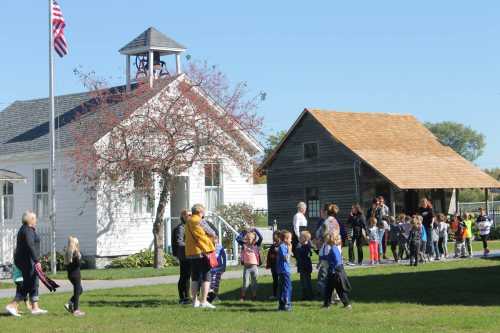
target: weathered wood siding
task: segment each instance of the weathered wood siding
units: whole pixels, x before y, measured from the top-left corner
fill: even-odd
[[[318,187],[321,206],[326,203],[335,202],[340,208],[340,219],[346,219],[350,211],[350,207],[357,199],[354,171],[354,164],[357,158],[346,147],[335,141],[327,131],[311,116],[307,114],[298,124],[274,159],[267,171],[268,191],[268,207],[270,224],[276,218],[280,226],[290,228],[293,216],[296,211],[297,202],[306,200],[305,195],[306,187]],[[303,160],[303,143],[318,142],[318,157],[314,160]],[[317,219],[310,219],[309,225],[314,229]]]

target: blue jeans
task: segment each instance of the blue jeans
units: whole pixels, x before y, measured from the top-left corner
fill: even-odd
[[[433,253],[435,257],[436,258],[440,258],[440,249],[439,251],[438,241],[433,241]]]
[[[379,241],[378,243],[379,247],[379,254],[382,255],[383,253],[383,245],[385,234],[385,229],[377,229],[377,233]]]
[[[280,273],[279,276],[279,310],[290,310],[291,308],[292,286],[291,277],[290,273]]]

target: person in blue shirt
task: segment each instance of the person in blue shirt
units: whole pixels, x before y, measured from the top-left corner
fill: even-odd
[[[279,304],[278,311],[291,311],[292,284],[291,279],[291,273],[290,260],[292,249],[292,235],[290,231],[284,230],[281,234],[281,242],[278,248],[277,269],[279,285]]]
[[[323,307],[327,308],[331,306],[332,291],[335,290],[346,309],[352,309],[348,295],[351,290],[351,286],[344,269],[342,255],[338,247],[341,243],[341,237],[337,231],[326,236],[327,245],[330,245],[330,251],[328,255],[329,268],[328,269],[327,282],[326,291],[324,295],[324,302]]]
[[[226,269],[226,254],[225,250],[217,236],[216,236],[214,240],[216,244],[215,251],[218,262],[218,266],[211,269],[211,279],[210,290],[207,297],[207,301],[210,303],[214,302],[218,297],[219,288],[222,275]]]
[[[417,217],[418,221],[419,219],[419,226],[421,230],[421,238],[419,256],[420,254],[420,262],[423,263],[427,261],[429,261],[428,256],[426,251],[427,241],[428,236],[431,237],[429,236],[431,235],[427,235],[427,230],[424,225],[423,227],[422,221],[422,217],[418,216]]]

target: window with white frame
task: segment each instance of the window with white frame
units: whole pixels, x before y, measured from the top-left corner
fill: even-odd
[[[215,211],[219,206],[223,204],[222,179],[222,165],[218,163],[208,163],[204,165],[205,198],[205,206],[208,211]]]
[[[9,220],[13,219],[14,205],[14,194],[13,183],[9,182],[4,182],[4,183],[2,187],[2,191],[4,204],[4,219]]]
[[[139,171],[134,173],[134,186],[133,203],[132,203],[134,215],[140,216],[149,215],[153,214],[154,208],[154,192],[153,179],[150,172]]]
[[[321,209],[320,204],[319,191],[317,187],[308,187],[310,188],[306,188],[306,197],[307,211],[308,217],[313,218],[321,217],[320,216],[320,211]]]
[[[49,212],[49,198],[48,191],[49,193],[48,176],[48,171],[47,167],[42,169],[34,169],[34,203],[33,205],[35,214],[39,217],[44,217],[48,216]]]

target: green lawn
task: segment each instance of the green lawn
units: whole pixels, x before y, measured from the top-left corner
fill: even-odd
[[[14,283],[8,282],[0,282],[0,289],[4,289],[15,288]]]
[[[49,332],[202,332],[428,332],[498,332],[500,323],[500,285],[497,280],[500,275],[500,260],[473,259],[443,263],[424,264],[418,267],[396,266],[374,267],[349,271],[352,286],[353,310],[349,312],[340,308],[320,309],[320,302],[294,302],[292,313],[276,313],[276,302],[265,301],[270,292],[270,277],[262,277],[259,281],[260,301],[240,303],[237,299],[240,280],[222,281],[221,301],[215,311],[196,309],[177,305],[176,285],[168,285],[95,291],[83,293],[82,299],[82,309],[88,313],[86,318],[74,318],[64,312],[62,305],[70,295],[62,294],[43,295],[41,304],[50,311],[49,315],[41,317],[26,316],[22,318],[0,316],[0,326],[3,332],[26,331]],[[294,298],[300,297],[298,281],[294,281]],[[6,303],[5,299],[0,301],[0,308]]]

